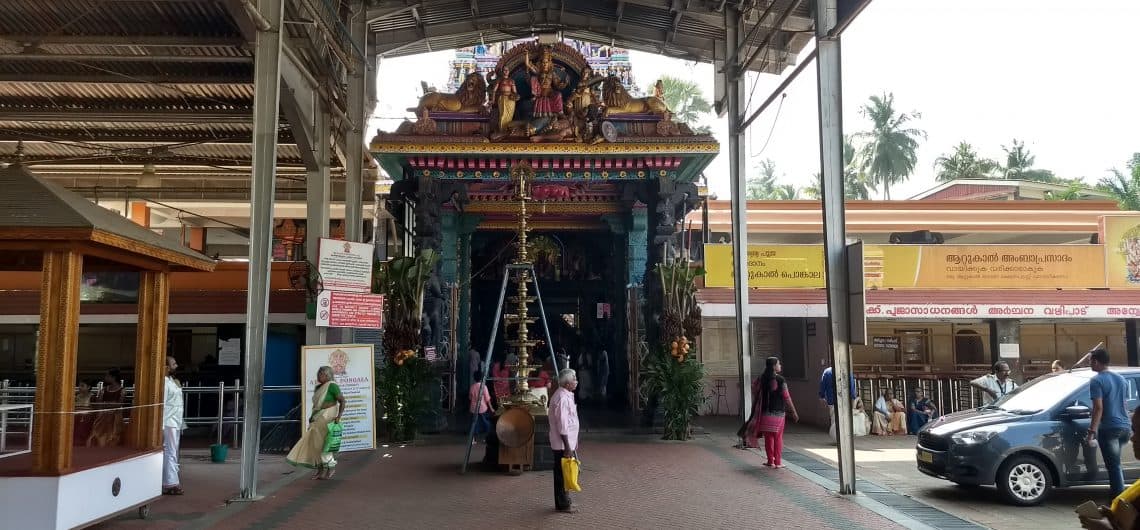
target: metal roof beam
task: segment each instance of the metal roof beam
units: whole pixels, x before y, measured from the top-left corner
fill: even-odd
[[[114,35],[45,35],[23,34],[0,34],[0,40],[11,42],[21,46],[29,46],[50,44],[73,45],[85,45],[119,47],[185,47],[230,46],[238,47],[244,45],[243,39],[237,36],[191,36],[145,35],[130,36]]]
[[[0,54],[0,61],[36,61],[99,62],[156,62],[179,63],[236,63],[251,64],[254,58],[245,56],[210,56],[176,55],[105,55],[83,54],[20,53],[13,54]]]
[[[221,138],[208,132],[193,132],[177,131],[166,134],[156,134],[153,130],[142,134],[134,135],[113,129],[70,128],[48,129],[38,128],[26,131],[10,126],[0,125],[0,142],[23,142],[27,145],[38,143],[75,142],[91,143],[100,145],[109,144],[176,144],[199,143],[205,145],[249,145],[253,142],[251,133]],[[278,145],[288,145],[294,143],[291,132],[285,128],[278,135]]]
[[[223,111],[219,110],[157,110],[135,109],[23,109],[0,108],[0,120],[9,121],[48,122],[112,122],[135,123],[195,124],[224,123],[252,123],[252,110]]]
[[[382,21],[395,16],[398,16],[411,11],[414,5],[404,5],[406,6],[382,7],[374,7],[367,10],[365,16],[368,24]]]
[[[83,74],[12,73],[0,73],[0,83],[6,82],[27,83],[33,82],[52,83],[118,84],[125,83],[149,83],[161,85],[252,85],[252,78],[243,76],[199,76],[183,73],[178,76],[132,74],[128,76],[101,73]]]

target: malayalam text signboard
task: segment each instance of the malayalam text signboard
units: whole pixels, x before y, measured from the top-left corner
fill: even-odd
[[[825,288],[823,255],[823,247],[819,245],[749,245],[747,250],[749,286],[753,288]],[[732,246],[725,244],[707,244],[705,248],[705,285],[709,287],[729,287],[733,286]]]
[[[372,345],[344,344],[336,345],[304,346],[302,350],[301,369],[304,392],[302,403],[303,428],[307,428],[307,420],[312,412],[312,400],[318,384],[317,373],[321,366],[328,366],[332,368],[334,380],[340,388],[346,401],[341,420],[343,430],[341,452],[375,449],[375,405],[374,350]]]
[[[324,290],[349,292],[370,293],[372,284],[373,245],[369,244],[322,238],[319,242],[318,270]]]
[[[1105,249],[1099,245],[864,245],[864,286],[870,289],[888,288],[893,289],[1012,289],[1105,288]],[[750,245],[748,249],[750,288],[824,288],[826,284],[823,262],[823,247],[816,245]],[[706,287],[733,287],[731,245],[711,244],[705,247]]]
[[[318,296],[317,302],[316,323],[317,327],[337,327],[367,329],[381,329],[383,325],[383,315],[384,299],[383,295],[378,295],[332,291],[322,291]]]

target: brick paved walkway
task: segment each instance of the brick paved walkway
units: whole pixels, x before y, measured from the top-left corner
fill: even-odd
[[[552,524],[616,528],[832,528],[877,530],[899,526],[786,470],[767,469],[757,454],[724,447],[708,438],[687,443],[664,443],[642,436],[616,436],[607,441],[583,440],[583,491],[573,498],[581,512],[571,515],[553,512],[551,472],[536,472],[517,477],[475,471],[458,475],[464,446],[451,442],[381,449],[374,452],[344,455],[334,481],[312,481],[300,473],[288,473],[278,457],[265,457],[260,475],[267,498],[256,503],[223,504],[237,487],[236,463],[214,464],[184,456],[185,497],[166,497],[153,506],[150,521],[140,521],[129,516],[104,524],[102,528],[346,528],[519,528],[537,528]]]

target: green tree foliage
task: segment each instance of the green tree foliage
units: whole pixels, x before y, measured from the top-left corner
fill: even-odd
[[[666,105],[673,114],[675,121],[688,124],[697,132],[708,133],[708,127],[697,126],[704,117],[713,111],[712,105],[705,97],[699,85],[689,80],[663,75],[660,79],[663,89],[663,98]],[[653,94],[652,85],[647,92]]]
[[[1114,168],[1110,170],[1111,176],[1102,178],[1097,187],[1107,192],[1117,199],[1120,209],[1130,211],[1140,211],[1140,152],[1133,154],[1131,158],[1126,164],[1127,172],[1122,172],[1118,169]]]
[[[920,140],[926,139],[926,133],[922,130],[911,126],[912,122],[922,116],[916,112],[898,112],[894,106],[894,97],[892,93],[887,93],[880,96],[871,96],[868,103],[862,107],[861,114],[873,123],[871,130],[859,133],[855,136],[864,142],[860,150],[861,169],[867,176],[870,187],[877,190],[881,187],[884,193],[884,198],[890,200],[890,186],[904,182],[912,173],[917,162],[917,151]]]
[[[980,157],[969,143],[962,141],[954,149],[952,153],[938,157],[935,162],[936,177],[939,182],[943,182],[962,179],[991,178],[1000,166],[997,162],[988,158]]]

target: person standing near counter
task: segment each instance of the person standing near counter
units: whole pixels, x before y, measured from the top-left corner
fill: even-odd
[[[185,427],[184,420],[184,400],[181,386],[173,376],[178,366],[173,356],[166,356],[166,376],[164,382],[163,426],[162,430],[163,442],[163,480],[162,494],[167,495],[180,495],[184,493],[180,485],[180,471],[178,459],[181,433]]]

